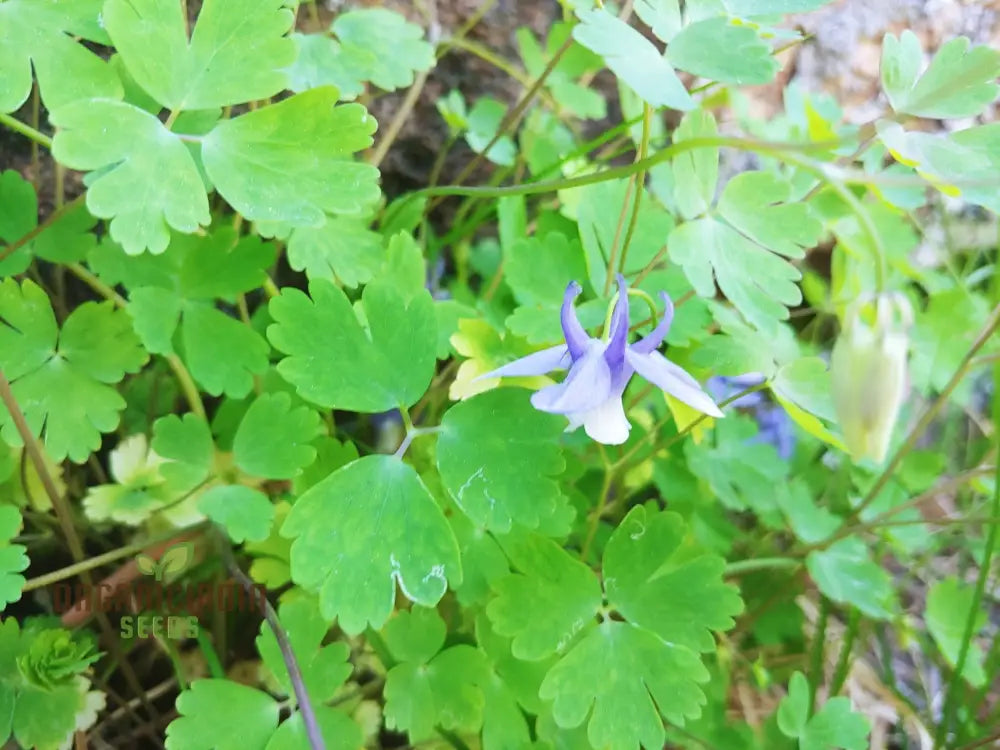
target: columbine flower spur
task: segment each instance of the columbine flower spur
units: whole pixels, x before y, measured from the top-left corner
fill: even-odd
[[[691,375],[656,351],[668,332],[673,318],[673,303],[665,291],[660,294],[665,306],[663,317],[653,331],[634,344],[628,345],[629,320],[627,284],[620,273],[617,278],[619,289],[606,341],[590,337],[579,322],[573,304],[583,289],[575,280],[567,286],[561,310],[561,323],[566,343],[531,354],[483,375],[479,378],[541,375],[557,369],[569,369],[564,382],[542,388],[532,395],[531,402],[537,410],[565,415],[569,419],[568,432],[583,426],[588,436],[603,444],[620,444],[626,442],[631,426],[624,412],[622,396],[633,374],[638,374],[678,400],[710,416],[723,417],[722,412]]]

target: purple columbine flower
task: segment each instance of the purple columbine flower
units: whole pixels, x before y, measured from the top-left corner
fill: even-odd
[[[528,376],[542,375],[557,369],[568,369],[569,373],[563,382],[540,389],[530,397],[534,408],[547,412],[563,414],[569,419],[568,432],[582,426],[592,439],[603,444],[620,444],[625,442],[631,427],[623,409],[622,396],[633,374],[637,373],[664,391],[695,409],[714,417],[723,417],[722,412],[691,375],[656,351],[668,332],[673,318],[673,303],[665,292],[660,294],[665,306],[663,317],[654,330],[636,343],[628,345],[629,321],[627,287],[624,277],[618,274],[619,291],[606,341],[590,337],[579,323],[573,304],[583,289],[575,280],[567,286],[561,310],[561,322],[566,343],[537,352],[503,366],[479,377]]]

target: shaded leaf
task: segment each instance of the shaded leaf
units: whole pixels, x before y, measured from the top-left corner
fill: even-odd
[[[294,226],[317,227],[322,225],[327,213],[357,213],[377,200],[380,193],[377,183],[378,171],[374,166],[349,160],[352,154],[371,145],[376,122],[360,104],[337,105],[338,93],[334,87],[324,86],[307,91],[280,102],[219,123],[203,140],[202,149],[205,170],[221,195],[246,219],[288,222]]]

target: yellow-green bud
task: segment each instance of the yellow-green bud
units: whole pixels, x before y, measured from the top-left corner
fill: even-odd
[[[849,450],[855,460],[867,458],[882,464],[887,454],[894,426],[908,388],[907,359],[912,312],[907,299],[897,294],[877,296],[874,300],[874,324],[870,324],[863,317],[864,308],[872,301],[857,301],[848,310],[841,333],[833,349],[830,368],[835,409]]]

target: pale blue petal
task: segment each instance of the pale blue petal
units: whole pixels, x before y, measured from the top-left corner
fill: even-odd
[[[568,349],[566,345],[559,345],[530,354],[475,378],[473,382],[486,378],[505,377],[533,376],[542,375],[557,369],[565,369],[569,366],[570,360]]]
[[[587,348],[590,338],[578,320],[573,303],[582,291],[582,287],[576,281],[572,281],[565,290],[560,317],[565,340],[571,356],[574,361],[583,356]]]
[[[624,356],[629,330],[629,316],[627,287],[625,279],[621,274],[617,274],[617,280],[619,289],[617,302],[613,311],[610,326],[609,342],[605,354],[605,358],[613,371],[620,371],[624,363]]]
[[[664,304],[664,312],[659,323],[653,331],[643,338],[632,345],[631,349],[636,352],[643,354],[655,351],[666,337],[669,332],[674,314],[674,307],[671,299],[666,292],[660,292],[660,297]]]
[[[599,341],[591,340],[585,353],[573,363],[565,382],[541,389],[532,395],[531,400],[536,409],[547,412],[564,414],[591,410],[603,403],[611,393],[611,371],[604,358],[604,345]]]
[[[583,423],[587,435],[597,442],[609,445],[619,445],[625,442],[628,438],[631,426],[625,414],[621,396],[612,396],[596,408],[582,415]]]
[[[630,347],[626,352],[626,359],[635,369],[638,374],[661,389],[684,403],[701,412],[714,417],[724,416],[712,399],[703,391],[698,383],[691,375],[656,351],[645,353],[635,351],[635,347]]]

